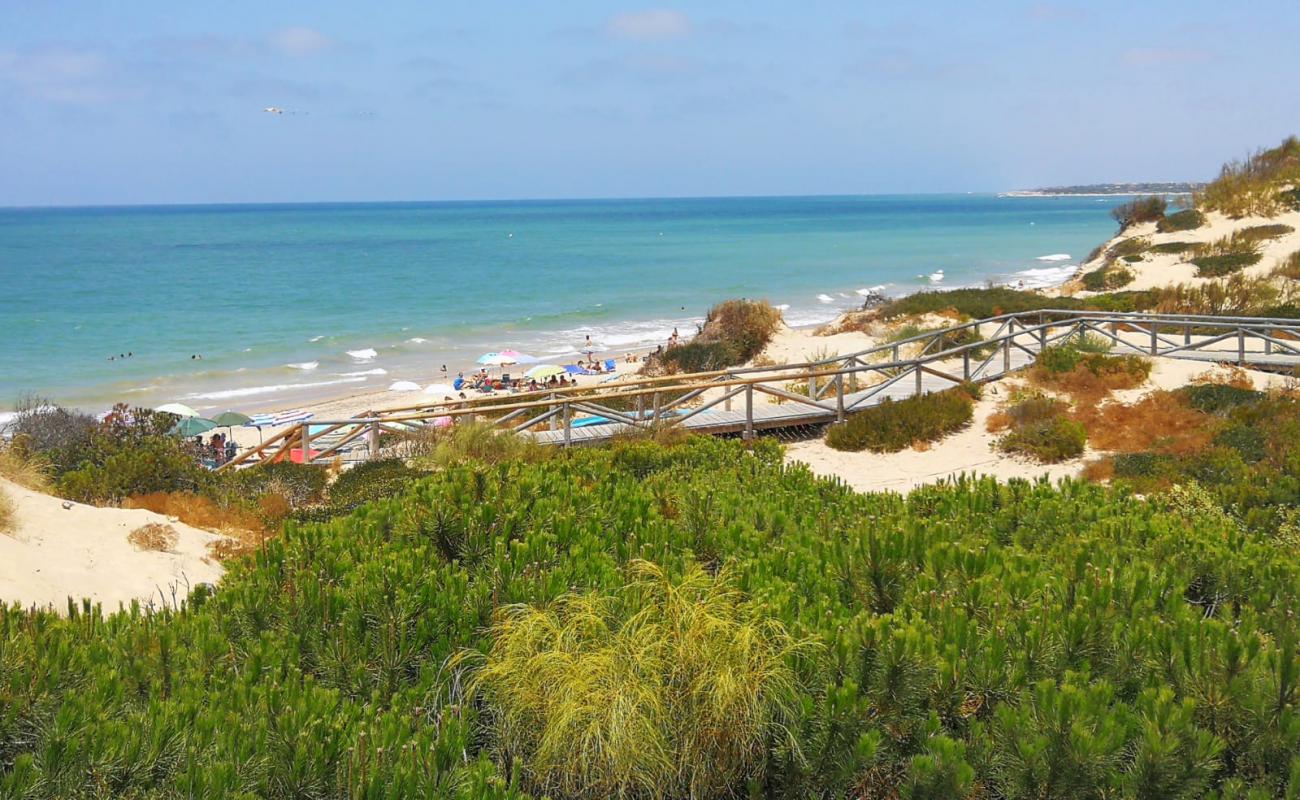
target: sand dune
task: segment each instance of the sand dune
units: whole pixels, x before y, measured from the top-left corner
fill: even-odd
[[[102,605],[107,613],[138,599],[142,604],[169,605],[188,594],[190,588],[199,583],[215,583],[224,572],[220,564],[207,556],[207,545],[223,537],[166,518],[150,511],[95,507],[76,503],[65,509],[63,500],[20,487],[0,478],[0,486],[17,505],[17,528],[0,536],[0,602],[64,609],[68,598],[88,598]],[[127,539],[131,531],[149,523],[169,524],[179,536],[171,552],[141,551]]]

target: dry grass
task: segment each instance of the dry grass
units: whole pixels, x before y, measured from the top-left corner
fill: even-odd
[[[173,551],[179,539],[179,535],[172,526],[159,523],[149,523],[132,530],[128,535],[128,540],[140,550],[163,552],[169,552]]]
[[[1148,380],[1151,367],[1150,362],[1138,357],[1124,356],[1110,358],[1104,367],[1098,369],[1082,362],[1069,372],[1055,373],[1036,365],[1028,373],[1029,381],[1036,386],[1069,395],[1076,406],[1095,405],[1113,391],[1137,388]]]
[[[1254,390],[1254,383],[1245,369],[1237,366],[1224,364],[1216,366],[1193,378],[1191,383],[1199,385],[1225,385],[1244,390]]]
[[[35,491],[48,493],[51,489],[50,466],[37,455],[29,454],[22,445],[11,444],[0,449],[0,476],[20,486]]]
[[[188,525],[210,531],[237,534],[242,531],[260,535],[283,520],[292,509],[283,496],[274,493],[265,495],[260,499],[258,512],[235,507],[224,507],[208,496],[182,492],[156,492],[128,497],[122,504],[125,508],[145,509],[180,521]]]
[[[1157,391],[1130,405],[1115,403],[1100,405],[1081,405],[1072,416],[1086,427],[1091,445],[1101,451],[1129,453],[1151,451],[1174,454],[1192,453],[1208,447],[1212,442],[1216,422],[1211,416],[1189,408],[1173,392]]]
[[[6,534],[11,532],[16,529],[17,521],[17,509],[16,504],[4,487],[0,487],[0,534]]]

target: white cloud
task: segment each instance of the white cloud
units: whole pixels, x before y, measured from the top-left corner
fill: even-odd
[[[101,82],[105,68],[105,59],[98,52],[62,47],[44,47],[18,52],[0,52],[0,84],[9,83],[33,98],[52,102],[79,105],[92,105],[110,102],[115,96]]]
[[[678,38],[689,35],[693,30],[692,22],[684,12],[668,9],[652,9],[644,11],[620,14],[610,18],[606,25],[606,31],[611,35],[622,38],[639,39],[665,39]]]
[[[330,37],[315,29],[306,27],[289,27],[273,33],[269,38],[270,45],[275,49],[285,54],[293,56],[304,56],[313,54],[329,48],[333,43]]]

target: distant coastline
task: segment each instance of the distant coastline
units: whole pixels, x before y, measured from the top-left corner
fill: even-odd
[[[1197,182],[1138,182],[1136,183],[1115,183],[1043,187],[1025,190],[1014,190],[998,193],[998,197],[1097,197],[1124,196],[1148,194],[1173,195],[1189,195],[1204,188],[1206,184]]]

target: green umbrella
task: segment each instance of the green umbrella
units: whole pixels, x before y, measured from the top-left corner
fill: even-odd
[[[179,421],[172,431],[186,438],[201,435],[219,426],[214,420],[198,417],[185,417]]]
[[[228,410],[216,415],[211,419],[219,427],[231,427],[243,425],[251,421],[251,417],[235,411]]]

